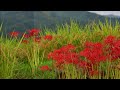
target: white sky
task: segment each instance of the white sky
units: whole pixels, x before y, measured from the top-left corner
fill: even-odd
[[[88,11],[91,12],[96,13],[102,15],[110,15],[108,14],[119,15],[120,17],[120,11]]]

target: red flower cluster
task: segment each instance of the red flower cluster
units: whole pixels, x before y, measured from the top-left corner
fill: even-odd
[[[77,68],[82,68],[83,70],[88,72],[88,75],[93,76],[93,75],[97,75],[99,74],[99,70],[98,72],[97,67],[99,67],[99,63],[102,62],[114,60],[117,60],[120,56],[120,40],[117,40],[116,37],[112,36],[109,36],[104,39],[104,43],[102,43],[96,42],[98,43],[87,42],[86,41],[84,50],[82,50],[79,54],[73,51],[76,49],[74,45],[69,44],[60,48],[61,49],[54,50],[54,51],[49,53],[48,58],[49,59],[55,60],[56,66],[60,66],[66,64],[73,64],[77,66]],[[85,59],[83,60],[80,58],[84,57]]]
[[[28,30],[29,34],[29,36],[37,36],[39,34],[40,30],[36,29],[30,29],[32,30]]]
[[[106,57],[103,52],[103,45],[100,43],[91,43],[87,42],[85,43],[86,47],[83,51],[80,52],[80,56],[82,56],[86,57],[86,59],[90,61],[90,63],[94,64],[97,63],[102,62],[100,61],[105,61],[106,59]]]
[[[65,64],[69,64],[73,63],[74,64],[78,64],[79,60],[79,54],[78,54],[74,52],[71,51],[74,50],[75,50],[75,46],[74,46],[70,44],[69,44],[65,46],[64,46],[61,48],[57,50],[52,51],[54,52],[49,53],[48,58],[48,59],[52,59],[56,61],[56,65],[58,66],[59,64],[59,66]]]
[[[105,44],[112,45],[113,45],[116,39],[116,37],[114,36],[110,36],[112,35],[108,36],[104,39]]]
[[[88,71],[92,70],[92,64],[88,62],[84,61],[81,60],[78,65],[79,68],[83,68],[84,70]]]
[[[94,65],[92,64],[101,60],[103,60],[102,52],[98,51],[100,50],[95,51],[95,52],[99,52],[98,56],[97,53],[95,56],[94,54],[92,55],[89,49],[89,48],[86,50],[81,52],[81,55],[79,53],[75,53],[74,50],[76,49],[75,46],[74,46],[70,44],[69,44],[65,46],[64,46],[57,50],[55,50],[52,52],[48,54],[48,59],[50,59],[55,60],[55,64],[57,65],[54,65],[58,67],[55,67],[59,69],[59,67],[61,67],[63,65],[68,64],[72,64],[76,66],[76,68],[81,68],[85,71],[88,71],[89,75],[97,75],[97,71],[92,67]],[[94,48],[99,49],[97,48],[101,46],[101,44],[97,43],[95,43],[95,46],[92,42],[91,44],[93,45],[92,47],[90,46],[91,48],[96,49]],[[80,59],[80,56],[83,56],[88,57],[88,60],[90,57],[91,62],[83,60]],[[87,45],[91,43],[86,43]],[[94,51],[92,51],[93,54]],[[97,58],[98,60],[95,59]]]
[[[14,31],[12,32],[11,32],[8,34],[12,37],[18,37],[18,36],[20,32]]]
[[[32,29],[27,31],[29,32],[27,34],[23,34],[24,40],[22,42],[27,44],[28,42],[29,41],[25,39],[28,39],[32,37],[34,42],[40,42],[40,38],[38,38],[38,37],[40,30],[38,29]],[[33,36],[34,36],[34,37],[33,38]]]
[[[79,67],[85,69],[83,70],[87,71],[90,76],[97,75],[99,71],[97,71],[95,67],[100,65],[98,64],[103,61],[106,61],[107,59],[105,55],[104,56],[103,45],[101,43],[97,43],[87,42],[85,44],[85,49],[84,50],[80,52],[80,56],[87,58],[86,59],[86,61],[82,61],[79,63]]]
[[[103,44],[101,43],[96,43],[86,42],[85,44],[85,48],[84,50],[80,52],[80,56],[82,56],[86,58],[87,60],[88,61],[83,61],[79,63],[79,67],[83,68],[84,70],[88,69],[87,70],[90,76],[91,74],[91,77],[94,73],[94,75],[99,73],[100,72],[95,69],[96,65],[98,67],[100,62],[107,61],[107,60],[111,61],[112,60],[116,60],[120,58],[120,40],[119,40],[114,36],[108,36],[104,39],[104,43]]]
[[[34,41],[39,43],[41,39],[41,37],[36,37],[35,36]]]
[[[93,70],[89,72],[90,77],[91,76],[94,76],[99,74],[99,71],[95,70]]]
[[[25,38],[29,38],[31,36],[28,34],[23,34],[24,39]]]
[[[115,60],[119,58],[120,58],[120,40],[116,40],[118,39],[114,36],[107,36],[109,37],[105,38],[104,43],[105,41],[106,51],[107,53],[108,51],[107,55],[110,60]]]
[[[22,40],[22,43],[28,44],[28,40]]]
[[[23,38],[22,43],[28,44],[29,43],[29,39],[33,39],[31,40],[38,43],[40,43],[41,39],[42,39],[40,35],[39,34],[40,30],[38,29],[32,28],[34,29],[27,30],[29,31],[25,34],[22,34]],[[21,33],[20,32],[14,31],[12,32],[11,32],[8,34],[12,37],[19,37],[17,36]],[[53,36],[51,35],[47,35],[43,37],[43,39],[48,40],[52,40],[53,38]]]
[[[47,40],[52,40],[53,36],[52,38],[52,35],[48,35],[44,36],[44,39]]]
[[[41,39],[40,35],[39,37],[40,30],[38,29],[32,28],[34,29],[28,30],[27,34],[22,34],[22,35],[24,39],[22,40],[22,44],[23,43],[27,44],[29,42],[29,38],[33,39],[31,40],[38,43],[40,43]],[[12,32],[11,32],[8,34],[12,37],[19,37],[17,36],[21,33],[20,32],[14,31]],[[43,39],[48,40],[52,40],[53,38],[53,36],[51,35],[47,35],[43,37]]]
[[[44,66],[40,67],[41,72],[42,71],[46,71],[50,70],[49,66],[45,65],[47,66]]]

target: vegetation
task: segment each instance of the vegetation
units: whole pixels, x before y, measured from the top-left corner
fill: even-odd
[[[56,28],[57,32],[54,32],[54,30],[51,30],[45,29],[43,34],[42,30],[36,29],[31,29],[23,34],[21,38],[17,37],[22,33],[16,31],[9,32],[9,36],[3,37],[3,34],[1,34],[0,39],[0,78],[7,79],[88,79],[86,78],[93,79],[119,79],[120,77],[120,64],[119,60],[120,54],[120,30],[119,26],[120,26],[119,22],[116,21],[115,25],[113,26],[106,20],[105,24],[99,21],[98,25],[94,22],[90,24],[86,24],[84,27],[73,21],[68,25],[69,24],[65,24],[62,26],[57,26]],[[2,25],[1,23],[0,32],[2,32]]]
[[[23,32],[34,27],[39,28],[41,28],[43,31],[45,27],[50,28],[53,30],[55,30],[56,25],[61,25],[61,26],[67,22],[69,25],[70,23],[70,19],[72,19],[76,20],[76,22],[82,26],[83,26],[94,21],[97,23],[98,23],[100,19],[103,24],[105,22],[105,16],[103,16],[99,15],[85,11],[26,11],[28,12],[24,11],[0,11],[0,22],[3,22],[3,28],[5,33],[8,33],[14,30],[16,30],[22,32]],[[108,21],[110,21],[111,19],[112,24],[115,24],[116,19],[114,18],[109,18],[108,16]],[[119,17],[118,20],[119,21],[120,21]]]

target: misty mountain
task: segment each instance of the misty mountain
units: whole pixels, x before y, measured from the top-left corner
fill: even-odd
[[[84,25],[93,21],[94,20],[99,21],[97,20],[101,20],[103,23],[105,20],[106,16],[102,16],[94,13],[92,13],[85,11],[0,11],[0,23],[4,22],[3,23],[3,28],[5,32],[6,29],[6,33],[7,32],[15,30],[18,30],[22,32],[23,32],[28,29],[35,28],[41,28],[41,29],[45,27],[52,28],[53,28],[57,25],[56,24],[62,25],[61,24],[67,23],[65,22],[69,23],[71,19],[75,20],[82,25]],[[116,19],[114,18],[112,18],[108,17],[109,21],[111,19],[113,23],[114,23]],[[119,18],[118,20],[120,21]]]

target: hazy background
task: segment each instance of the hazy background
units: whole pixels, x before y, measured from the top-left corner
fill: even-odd
[[[114,26],[116,20],[118,20],[120,23],[120,11],[0,11],[0,23],[3,23],[3,30],[6,34],[7,33],[11,31],[15,30],[19,31],[24,32],[29,29],[34,28],[39,28],[43,30],[45,27],[50,28],[53,30],[57,30],[55,29],[56,25],[61,25],[67,23],[69,24],[70,22],[70,20],[74,20],[79,23],[82,27],[83,26],[87,24],[91,24],[91,22],[95,21],[97,24],[99,20],[103,22],[104,23],[106,18],[108,18],[108,20],[112,20],[111,21]]]

